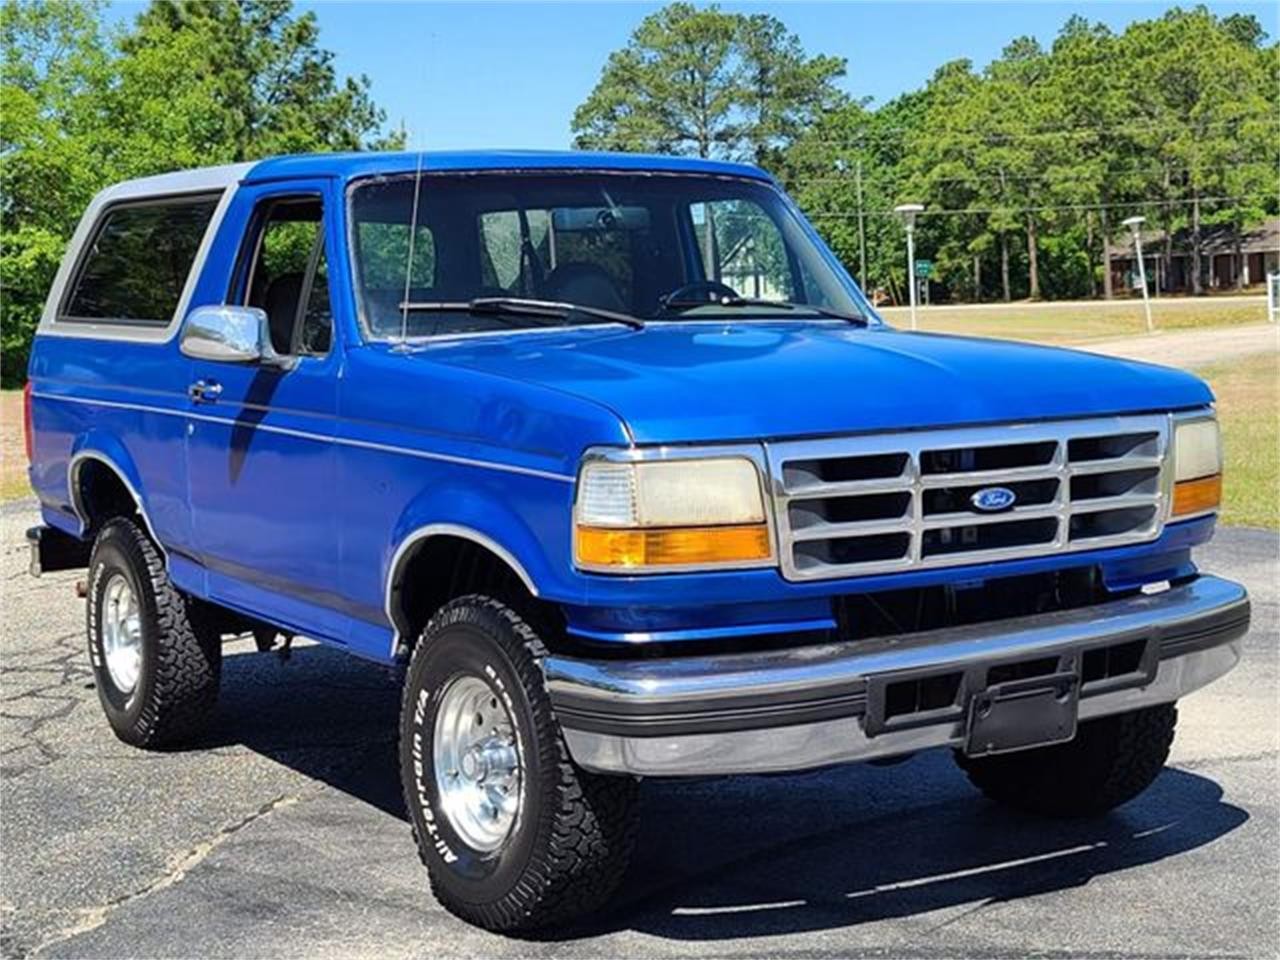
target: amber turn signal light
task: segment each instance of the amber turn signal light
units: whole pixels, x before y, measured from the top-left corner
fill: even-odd
[[[580,564],[595,568],[630,569],[661,566],[737,563],[768,560],[772,554],[767,524],[635,529],[617,529],[583,526],[577,529],[577,559]]]
[[[1217,509],[1221,501],[1222,483],[1221,473],[1205,477],[1175,483],[1172,514],[1175,517],[1205,512]]]

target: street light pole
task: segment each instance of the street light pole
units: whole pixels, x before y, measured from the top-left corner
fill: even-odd
[[[906,228],[908,267],[909,297],[910,307],[911,327],[913,331],[917,329],[917,281],[914,270],[915,257],[914,252],[914,224],[908,221]]]
[[[1151,333],[1154,329],[1151,311],[1146,273],[1141,241],[1141,227],[1145,220],[1145,216],[1134,216],[1124,220],[1123,224],[1129,227],[1133,236],[1139,271],[1145,314],[1147,332]]]
[[[912,330],[917,330],[917,298],[915,268],[914,239],[914,224],[916,215],[924,210],[924,205],[916,203],[900,204],[894,210],[903,220],[906,232],[908,265],[907,280],[909,290],[911,325]]]

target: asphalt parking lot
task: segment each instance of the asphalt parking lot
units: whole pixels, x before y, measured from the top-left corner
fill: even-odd
[[[945,754],[933,752],[892,767],[861,766],[788,777],[646,784],[640,854],[614,909],[587,927],[537,942],[495,938],[452,919],[431,901],[401,807],[394,756],[397,689],[389,672],[317,646],[298,649],[288,665],[241,642],[228,649],[218,723],[199,749],[145,754],[115,741],[100,716],[83,648],[83,602],[73,596],[74,573],[29,579],[21,532],[36,519],[29,501],[0,507],[3,624],[0,628],[0,903],[4,956],[96,957],[249,956],[846,956],[1275,956],[1280,942],[1278,582],[1280,543],[1273,532],[1226,528],[1198,557],[1204,567],[1248,584],[1256,616],[1242,664],[1227,678],[1185,700],[1171,765],[1145,795],[1102,821],[1051,823],[1006,813],[977,796]]]

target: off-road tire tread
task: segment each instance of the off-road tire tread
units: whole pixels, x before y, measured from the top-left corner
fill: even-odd
[[[131,561],[151,596],[139,599],[145,609],[149,603],[154,609],[153,625],[157,636],[154,681],[133,727],[127,731],[115,730],[122,740],[143,748],[173,747],[188,742],[207,726],[216,708],[221,672],[221,637],[196,598],[187,597],[172,584],[160,552],[148,536],[130,519],[118,518],[107,523],[97,537],[89,569],[96,570],[97,546],[113,538]]]
[[[1170,703],[1080,723],[1076,738],[1065,744],[994,757],[971,759],[957,753],[957,760],[973,784],[992,800],[1030,813],[1057,818],[1097,817],[1135,798],[1153,782],[1165,765],[1174,737],[1177,718],[1176,706]]]
[[[431,618],[414,649],[413,660],[425,654],[434,636],[451,625],[464,622],[487,633],[503,648],[529,698],[537,730],[529,731],[531,744],[543,749],[542,769],[554,772],[556,804],[544,806],[538,830],[545,840],[536,843],[524,881],[498,902],[479,904],[458,899],[439,881],[428,853],[430,842],[412,829],[421,860],[428,868],[432,891],[438,902],[460,918],[494,932],[515,933],[570,922],[600,908],[616,890],[628,866],[636,842],[638,786],[632,778],[596,775],[578,768],[571,759],[545,689],[545,679],[539,663],[548,650],[533,629],[508,605],[484,595],[465,595],[446,604]],[[405,804],[416,803],[405,783]],[[406,684],[404,709],[412,709]]]

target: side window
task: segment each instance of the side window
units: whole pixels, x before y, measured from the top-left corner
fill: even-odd
[[[319,247],[312,281],[304,312],[298,346],[299,353],[318,355],[328,354],[331,344],[333,319],[331,314],[326,255],[322,243]]]
[[[61,321],[111,322],[129,325],[166,326],[173,318],[203,237],[218,203],[218,197],[205,196],[116,206],[108,211],[82,260],[77,276],[60,316]]]
[[[522,247],[521,228],[517,211],[497,211],[480,214],[479,221],[482,245],[481,280],[484,286],[512,291],[522,279]]]
[[[328,353],[332,336],[332,317],[330,312],[327,271],[324,256],[323,208],[319,198],[302,197],[268,200],[257,218],[257,228],[243,281],[243,303],[263,309],[268,315],[273,346],[280,355]]]
[[[709,201],[692,205],[690,211],[706,277],[726,284],[745,297],[784,300],[797,299],[784,241],[777,224],[754,201],[734,199]]]

